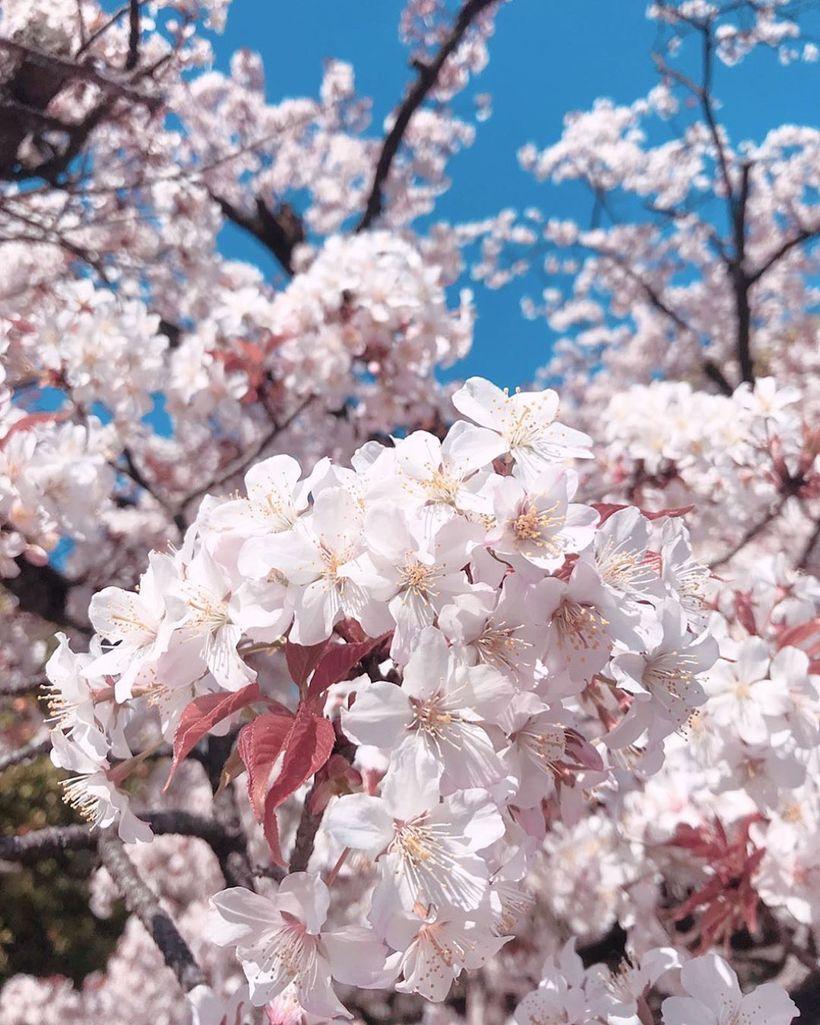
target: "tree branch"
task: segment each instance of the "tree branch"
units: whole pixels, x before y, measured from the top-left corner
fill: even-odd
[[[15,561],[20,571],[16,577],[10,577],[3,580],[3,587],[17,598],[20,609],[61,626],[88,633],[88,627],[73,620],[66,612],[66,608],[69,592],[74,583],[49,564],[37,566],[18,556]]]
[[[774,507],[768,512],[764,518],[748,529],[737,543],[723,556],[709,564],[709,569],[716,569],[729,561],[749,543],[757,537],[782,511],[789,495],[784,495]]]
[[[308,396],[282,423],[274,423],[270,430],[249,450],[230,463],[214,478],[189,494],[181,503],[182,510],[194,500],[205,494],[214,488],[218,487],[246,469],[249,465],[279,433],[286,429],[307,407],[316,397],[312,395]]]
[[[323,816],[323,810],[316,814],[311,813],[309,809],[310,803],[316,789],[317,785],[315,779],[305,799],[290,858],[288,869],[289,873],[306,871],[311,856],[313,852],[315,837]]]
[[[796,565],[797,569],[808,570],[811,560],[820,540],[820,520],[818,520],[816,526],[806,544]]]
[[[38,67],[47,69],[60,71],[66,79],[75,78],[90,82],[109,94],[152,109],[158,107],[161,102],[159,97],[146,95],[125,82],[121,82],[110,78],[90,64],[80,63],[48,53],[43,52],[6,38],[0,38],[0,48],[17,54]]]
[[[125,71],[131,71],[137,66],[139,58],[140,30],[140,5],[139,0],[130,0],[129,7],[129,36],[128,51],[125,63]]]
[[[697,333],[681,316],[664,301],[660,294],[631,267],[624,257],[618,253],[605,249],[593,249],[600,255],[611,260],[632,280],[641,288],[650,304],[669,319],[682,331],[689,334],[697,340]],[[706,376],[715,383],[724,395],[729,396],[733,395],[733,388],[717,365],[711,359],[705,358],[703,365],[703,369]]]
[[[281,203],[273,209],[269,208],[259,196],[255,200],[255,212],[251,214],[234,206],[227,200],[210,191],[209,195],[219,205],[224,217],[248,232],[272,253],[289,276],[293,275],[292,256],[294,248],[305,239],[304,225],[299,217],[289,204]]]
[[[16,698],[38,693],[41,688],[47,683],[47,679],[44,675],[40,675],[32,679],[0,684],[0,699],[7,698]]]
[[[173,970],[181,986],[186,992],[206,982],[204,975],[173,921],[161,906],[155,893],[144,883],[127,854],[124,843],[109,829],[100,836],[98,847],[102,862],[125,901],[127,909],[138,917],[162,953],[166,964]]]
[[[383,188],[413,115],[436,84],[440,72],[446,61],[458,47],[473,20],[497,0],[467,0],[462,7],[450,32],[445,39],[432,62],[428,64],[416,63],[418,77],[395,112],[393,124],[383,142],[364,212],[355,229],[357,233],[366,230],[381,213],[383,208]]]
[[[786,241],[777,249],[754,271],[747,276],[750,285],[755,283],[776,263],[795,247],[820,235],[820,223],[810,228],[802,228],[799,233]]]
[[[44,739],[27,744],[1,757],[0,758],[0,772],[29,760],[32,760],[45,754],[51,749],[51,741],[48,737]]]
[[[67,850],[92,849],[97,845],[100,834],[89,825],[71,825],[59,827],[50,827],[17,836],[0,837],[0,861],[10,861],[28,864]],[[220,862],[233,852],[244,850],[244,838],[237,833],[230,832],[217,821],[177,810],[144,813],[139,817],[148,823],[157,835],[176,835],[197,837],[210,845]]]
[[[0,837],[0,861],[13,862],[29,865],[66,851],[95,849],[97,842],[97,837],[86,824],[48,827],[18,836]]]

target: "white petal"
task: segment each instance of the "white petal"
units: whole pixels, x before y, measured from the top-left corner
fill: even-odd
[[[261,935],[281,924],[281,918],[270,900],[242,887],[234,887],[219,892],[210,899],[211,912],[208,919],[207,934],[210,940],[221,946],[233,945],[243,940]]]
[[[393,821],[381,799],[364,794],[355,794],[342,797],[332,805],[325,815],[323,824],[327,831],[340,845],[353,848],[377,853],[386,847],[394,835]]]
[[[401,687],[385,681],[375,681],[358,692],[352,708],[341,712],[342,727],[345,734],[358,744],[371,745],[389,749],[398,743],[404,731],[412,721],[412,713],[408,697]]]

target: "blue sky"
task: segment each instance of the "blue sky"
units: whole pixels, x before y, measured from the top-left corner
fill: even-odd
[[[590,201],[582,189],[540,185],[517,167],[516,150],[527,141],[542,147],[558,139],[565,112],[588,108],[599,95],[629,104],[657,82],[650,56],[656,26],[645,18],[645,0],[512,0],[499,12],[489,65],[474,90],[493,94],[493,117],[480,127],[475,145],[450,162],[453,189],[438,202],[436,216],[450,220],[479,219],[507,207],[540,206],[547,216],[589,218]],[[242,46],[258,50],[265,60],[268,99],[317,94],[325,57],[341,58],[355,65],[358,92],[373,97],[375,125],[397,104],[411,75],[396,29],[403,0],[233,0],[225,34],[216,40],[217,65],[226,69],[231,52]],[[784,122],[818,124],[818,65],[780,66],[773,54],[759,53],[736,69],[718,69],[714,90],[723,102],[722,117],[733,138],[759,139],[773,126]],[[473,353],[455,369],[459,377],[477,373],[511,385],[528,381],[550,351],[551,335],[546,323],[525,321],[519,311],[519,299],[526,293],[537,295],[542,283],[534,278],[494,293],[476,285],[478,317]],[[253,240],[231,231],[224,236],[225,253],[271,267]],[[805,23],[814,36],[820,35],[820,14]]]

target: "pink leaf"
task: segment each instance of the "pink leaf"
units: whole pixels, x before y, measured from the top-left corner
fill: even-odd
[[[249,798],[257,820],[261,820],[263,816],[266,790],[272,768],[284,749],[290,735],[294,720],[292,715],[272,713],[260,716],[244,727],[239,735],[237,746],[240,757],[248,772],[248,788]]]
[[[300,687],[306,682],[311,673],[315,669],[330,641],[326,640],[318,644],[309,646],[298,645],[288,641],[285,646],[285,655],[288,668],[292,678]]]
[[[281,853],[278,848],[278,827],[276,823],[276,809],[328,760],[334,747],[335,734],[332,724],[305,705],[300,705],[285,743],[284,757],[279,774],[267,794],[264,805],[264,829],[273,856],[281,864]],[[271,841],[272,837],[276,842],[276,847]]]
[[[185,708],[175,734],[173,746],[173,761],[165,789],[169,786],[179,764],[190,752],[197,743],[217,724],[235,712],[257,701],[265,700],[255,682],[236,692],[208,694],[195,699]]]
[[[694,509],[694,505],[690,505],[683,507],[668,508],[657,511],[649,511],[641,508],[639,510],[643,516],[650,520],[666,517],[672,518],[685,516]],[[617,512],[630,507],[631,506],[625,504],[605,503],[592,503],[592,508],[598,512],[600,517],[600,525],[604,523],[608,518]]]
[[[321,659],[317,666],[308,688],[307,697],[309,701],[314,701],[330,686],[346,678],[357,663],[384,641],[388,634],[375,638],[368,638],[363,641],[336,645],[330,647]]]

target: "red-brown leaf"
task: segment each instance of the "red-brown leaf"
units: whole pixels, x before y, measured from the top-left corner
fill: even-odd
[[[274,858],[281,864],[282,857],[278,847],[278,827],[276,821],[276,809],[311,776],[327,762],[333,749],[335,734],[332,724],[327,720],[317,715],[305,705],[299,706],[287,741],[281,770],[266,796],[264,806],[264,829]],[[271,842],[271,837],[276,839],[276,847]]]
[[[165,789],[169,786],[179,764],[202,738],[217,724],[235,712],[257,701],[265,700],[255,682],[236,692],[207,694],[193,700],[184,710],[174,737],[173,750],[173,761]]]
[[[237,747],[240,756],[248,772],[248,790],[249,798],[257,820],[262,821],[268,781],[273,767],[285,748],[291,733],[294,721],[293,715],[270,713],[258,717],[244,727],[239,735]]]
[[[385,634],[377,638],[368,638],[364,641],[334,645],[327,650],[316,667],[307,692],[308,701],[314,701],[330,686],[348,677],[350,672],[360,660],[376,648],[389,635]]]
[[[285,655],[288,668],[292,678],[300,687],[304,684],[321,659],[330,641],[326,640],[318,644],[309,646],[298,645],[288,641],[285,646]]]

